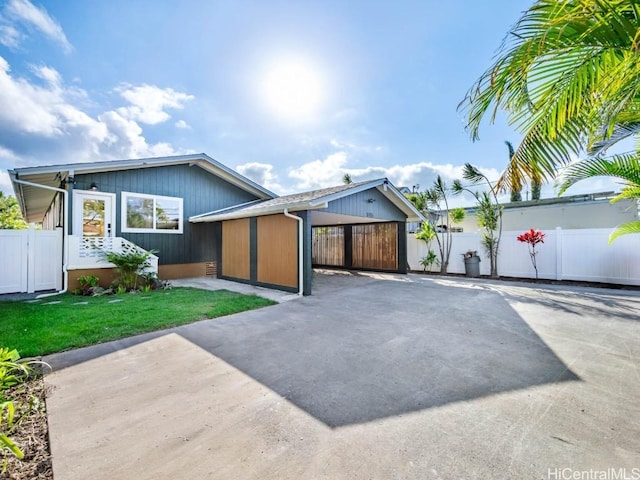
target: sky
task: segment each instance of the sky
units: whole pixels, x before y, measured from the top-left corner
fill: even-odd
[[[397,186],[428,188],[439,174],[449,183],[460,176],[466,161],[477,166],[494,181],[509,161],[505,139],[517,145],[522,137],[500,117],[494,125],[483,124],[478,142],[472,142],[464,128],[464,115],[456,109],[470,87],[489,65],[506,33],[533,1],[527,0],[378,0],[268,1],[252,0],[160,2],[156,0],[72,0],[58,1],[0,0],[0,190],[12,194],[7,168],[151,157],[203,152],[280,195],[341,184],[346,172],[356,181],[387,177]],[[567,194],[611,190],[611,185],[600,180],[576,184]],[[555,196],[552,185],[543,188],[543,197]]]

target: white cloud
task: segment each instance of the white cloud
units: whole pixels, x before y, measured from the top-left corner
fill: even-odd
[[[278,181],[278,176],[273,171],[273,166],[274,165],[256,162],[251,162],[237,166],[237,171],[258,184],[272,191],[282,192],[284,190]]]
[[[170,88],[162,88],[152,85],[142,84],[144,85],[135,86],[128,84],[122,84],[115,90],[132,105],[119,108],[118,111],[123,117],[142,122],[143,123],[153,125],[164,122],[171,118],[165,109],[183,109],[186,102],[194,99],[194,96],[184,93],[176,91]]]
[[[4,126],[13,126],[16,130],[29,133],[35,133],[50,137],[60,132],[58,119],[55,113],[51,111],[60,100],[58,92],[32,85],[27,80],[11,77],[9,65],[4,58],[0,57],[0,103],[4,106],[0,111],[0,128]]]
[[[441,175],[444,180],[450,185],[455,178],[462,178],[463,165],[441,164],[430,162],[421,162],[403,165],[399,164],[388,166],[371,166],[360,168],[348,168],[349,155],[343,150],[329,155],[325,158],[306,163],[289,171],[287,176],[296,181],[295,189],[301,190],[323,188],[341,184],[345,174],[349,174],[354,182],[386,177],[397,187],[407,186],[411,188],[415,185],[420,185],[421,190],[428,188],[432,185],[437,175]],[[498,178],[499,172],[494,169],[483,169],[482,171],[492,180]]]
[[[41,66],[32,66],[31,69],[35,75],[42,79],[52,87],[56,88],[60,88],[61,82],[62,84],[62,79],[58,71],[51,67],[43,65]]]
[[[11,49],[17,48],[23,36],[20,33],[16,28],[10,25],[0,25],[0,43]]]
[[[191,129],[191,126],[185,121],[181,119],[182,120],[178,120],[175,124],[175,127],[181,129]]]
[[[31,67],[32,74],[45,82],[39,84],[31,79],[13,76],[5,59],[0,56],[0,105],[4,106],[0,111],[0,129],[2,141],[0,145],[0,163],[10,166],[20,166],[39,163],[53,159],[59,162],[76,162],[123,158],[169,155],[186,152],[164,142],[151,144],[145,139],[142,128],[136,120],[122,115],[118,109],[105,111],[95,117],[83,111],[80,105],[90,103],[86,92],[75,86],[68,86],[56,70],[47,66]],[[6,152],[12,152],[11,158]]]
[[[342,178],[345,173],[350,173],[348,169],[344,168],[347,162],[347,154],[344,152],[336,152],[328,156],[324,159],[312,161],[290,170],[288,176],[297,181],[296,188],[306,190],[322,188],[338,185],[342,182]]]
[[[2,192],[6,195],[15,195],[13,189],[8,173],[4,170],[0,170],[0,192]]]
[[[43,7],[39,8],[35,6],[27,0],[9,0],[5,6],[4,10],[5,18],[14,22],[14,25],[5,25],[3,32],[0,36],[3,40],[3,44],[11,48],[17,47],[22,37],[16,28],[17,24],[29,29],[35,29],[50,39],[60,44],[66,53],[70,53],[73,49],[64,32],[61,26],[55,19],[51,17]]]

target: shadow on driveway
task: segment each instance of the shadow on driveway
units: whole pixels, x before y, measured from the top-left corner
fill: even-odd
[[[182,336],[242,371],[331,427],[360,423],[506,391],[554,382],[579,380],[530,328],[499,294],[485,289],[464,289],[395,281],[384,281],[358,278],[347,288],[331,288],[330,282],[313,297],[212,322],[206,322],[177,329]]]
[[[498,292],[471,284],[464,288],[408,281],[406,276],[378,279],[367,276],[322,276],[317,276],[313,296],[262,309],[49,356],[46,360],[57,370],[126,348],[171,333],[176,333],[250,376],[329,426],[334,427],[360,423],[512,390],[550,383],[579,380],[514,310]]]

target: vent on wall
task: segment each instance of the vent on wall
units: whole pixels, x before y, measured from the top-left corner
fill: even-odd
[[[217,263],[215,262],[206,262],[205,265],[205,276],[217,276]]]

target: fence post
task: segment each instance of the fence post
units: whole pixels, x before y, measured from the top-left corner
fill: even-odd
[[[556,227],[556,280],[562,280],[562,254],[563,236],[562,227]]]
[[[27,231],[27,293],[35,293],[35,252],[36,248],[35,233],[35,229],[32,224]]]

